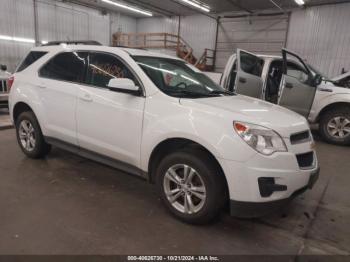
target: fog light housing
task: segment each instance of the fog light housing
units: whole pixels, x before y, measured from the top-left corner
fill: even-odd
[[[285,185],[280,185],[275,183],[275,179],[270,177],[260,177],[259,179],[258,177],[258,182],[260,194],[263,197],[267,197],[271,196],[274,192],[279,191],[285,191],[287,190],[287,186]]]

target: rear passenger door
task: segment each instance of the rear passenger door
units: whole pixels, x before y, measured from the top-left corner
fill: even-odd
[[[312,84],[313,76],[311,72],[304,62],[300,57],[293,53],[287,50],[283,49],[282,51],[283,59],[283,73],[280,90],[279,100],[278,104],[298,113],[302,115],[307,118],[309,115],[316,94],[317,86]]]
[[[87,52],[74,52],[70,51],[60,53],[51,58],[39,71],[39,79],[37,87],[40,91],[41,101],[44,107],[43,111],[45,115],[45,119],[44,123],[47,131],[45,135],[66,142],[70,144],[77,145],[76,128],[76,116],[77,94],[82,82],[84,81],[87,58]]]
[[[128,78],[134,81],[135,84],[141,88],[141,83],[129,65],[119,57],[113,54],[98,52],[90,52],[88,65],[86,85],[80,88],[78,96],[77,121],[78,138],[80,147],[99,154],[101,157],[106,156],[134,166],[139,166],[140,156],[140,150],[145,97],[121,92],[108,89],[108,83],[113,78]],[[120,163],[120,168],[126,167]]]
[[[253,54],[243,50],[237,49],[237,72],[234,70],[232,70],[232,74],[235,74],[235,86],[234,90],[236,93],[256,98],[262,98],[263,84],[262,75],[264,64],[264,60]]]

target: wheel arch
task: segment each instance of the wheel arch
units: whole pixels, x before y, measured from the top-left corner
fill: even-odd
[[[14,105],[12,113],[14,123],[16,123],[16,121],[19,115],[23,112],[29,111],[34,113],[35,114],[34,110],[26,103],[24,102],[18,102]]]
[[[223,169],[214,154],[213,154],[204,146],[192,140],[184,138],[178,138],[169,138],[162,141],[154,148],[149,159],[148,166],[148,173],[150,182],[153,183],[155,182],[155,171],[157,166],[165,155],[166,155],[177,150],[185,149],[189,148],[196,149],[200,150],[206,153],[215,164],[219,168],[220,172],[224,179],[227,192],[228,192],[228,185]]]
[[[350,110],[350,102],[335,102],[330,104],[329,104],[323,108],[321,110],[318,115],[316,119],[316,122],[319,122],[323,114],[325,114],[327,112],[336,108],[349,108]]]

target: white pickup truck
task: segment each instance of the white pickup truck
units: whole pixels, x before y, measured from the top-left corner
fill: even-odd
[[[285,107],[302,115],[308,119],[310,123],[315,123],[319,124],[319,131],[325,141],[340,145],[350,145],[350,88],[346,85],[341,86],[336,79],[330,80],[325,77],[312,66],[306,63],[296,54],[283,48],[281,57],[277,56],[257,55],[243,50],[239,50],[229,58],[223,74],[219,77],[213,73],[208,73],[209,77],[216,81],[227,90],[236,92],[236,93],[260,99]]]

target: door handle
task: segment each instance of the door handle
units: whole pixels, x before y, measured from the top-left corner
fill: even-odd
[[[333,90],[329,88],[318,88],[319,91],[328,92],[333,92]]]
[[[82,100],[88,102],[92,102],[93,100],[90,94],[86,93],[85,93],[81,95],[80,98]]]
[[[246,83],[247,81],[247,79],[242,77],[240,77],[239,80],[240,83]]]
[[[46,88],[46,85],[42,84],[44,83],[39,83],[37,86],[42,89]]]
[[[293,88],[293,84],[291,83],[287,83],[286,82],[285,87],[290,89]]]

